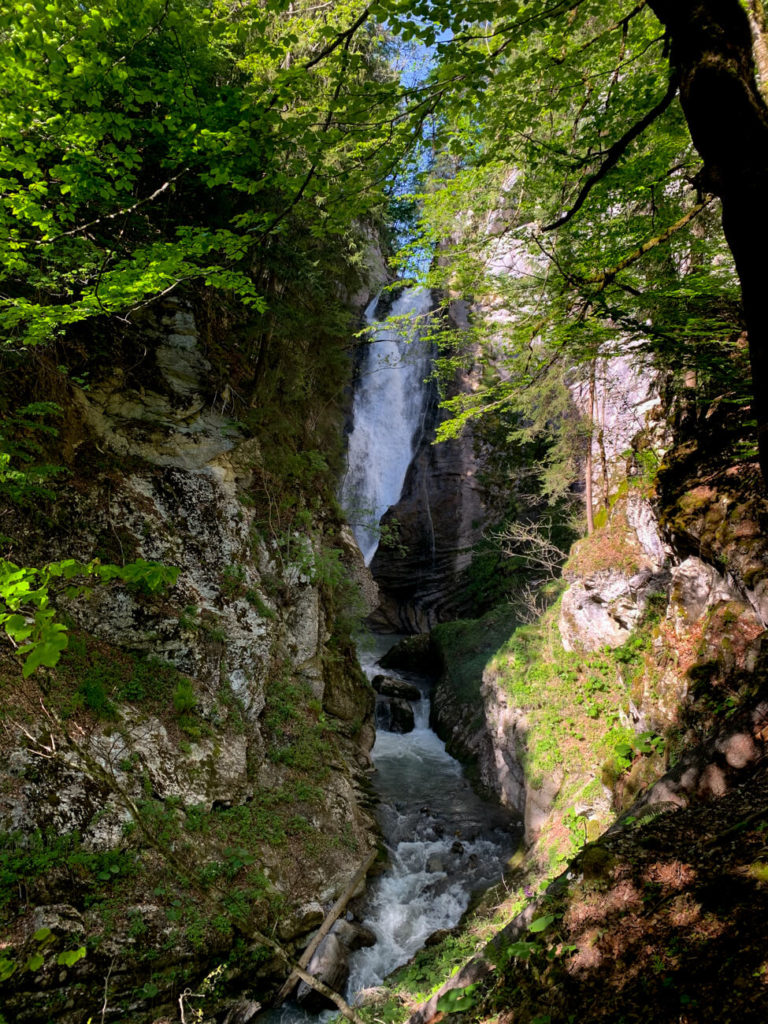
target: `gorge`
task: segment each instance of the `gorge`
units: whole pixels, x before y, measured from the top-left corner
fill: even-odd
[[[31,0],[0,10],[0,983],[0,1024],[247,1024],[264,1018],[301,1021],[334,1007],[355,1024],[543,1024],[762,1021],[768,934],[765,779],[768,734],[768,552],[760,258],[750,262],[766,175],[766,15],[758,2],[547,4],[380,0],[374,3],[159,0]]]

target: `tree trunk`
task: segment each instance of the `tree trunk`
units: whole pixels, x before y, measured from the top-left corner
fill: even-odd
[[[589,423],[589,435],[587,445],[585,476],[585,500],[587,524],[587,534],[591,535],[594,531],[593,500],[593,484],[592,480],[593,470],[593,458],[592,454],[594,438],[595,382],[595,362],[594,359],[590,367],[588,419]]]
[[[679,76],[681,104],[695,145],[704,163],[701,188],[718,196],[722,201],[724,233],[735,262],[741,285],[744,314],[748,337],[760,466],[764,480],[768,483],[768,304],[765,297],[768,284],[768,109],[757,81],[749,19],[739,0],[649,0],[649,5],[666,28],[671,42],[670,63]]]
[[[600,457],[603,488],[603,506],[607,513],[610,507],[610,491],[608,465],[605,444],[605,415],[606,411],[607,375],[604,373],[601,389],[601,400],[598,405],[596,425],[597,429],[597,441]],[[603,368],[607,368],[605,362]]]
[[[748,16],[752,34],[753,50],[756,65],[758,82],[764,98],[768,99],[768,27],[766,23],[766,15],[762,0],[749,0],[748,7]]]

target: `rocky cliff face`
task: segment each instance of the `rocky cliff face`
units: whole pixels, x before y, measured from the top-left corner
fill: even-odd
[[[374,698],[337,619],[343,608],[343,564],[361,575],[353,542],[317,503],[296,525],[279,529],[270,518],[275,480],[265,472],[259,440],[233,421],[232,397],[214,386],[198,323],[184,304],[167,304],[161,315],[148,321],[135,357],[141,368],[121,366],[74,393],[63,436],[71,461],[71,478],[51,511],[42,541],[22,521],[15,523],[30,562],[66,557],[122,562],[145,559],[179,567],[177,585],[161,590],[106,585],[74,598],[58,597],[70,618],[72,639],[59,667],[22,681],[12,655],[4,654],[2,758],[6,766],[0,790],[3,869],[8,884],[0,910],[12,970],[2,1010],[11,1020],[78,1020],[98,1014],[103,989],[112,1015],[126,1012],[134,1022],[153,1017],[226,959],[226,975],[208,986],[211,1008],[225,1008],[247,992],[258,1001],[287,967],[258,937],[269,931],[292,953],[368,854],[377,836],[365,795]],[[87,955],[71,968],[57,966],[57,955],[82,946]],[[39,953],[41,964],[23,969]]]
[[[766,501],[749,470],[691,463],[689,443],[665,451],[671,440],[659,407],[653,375],[646,375],[646,392],[639,387],[640,376],[623,365],[605,367],[601,379],[610,383],[609,397],[596,388],[596,400],[610,409],[632,408],[631,427],[614,443],[603,469],[595,448],[595,490],[608,483],[608,507],[592,536],[577,543],[564,569],[565,588],[561,598],[537,624],[518,628],[506,645],[488,643],[489,622],[480,619],[471,637],[486,653],[481,685],[459,685],[451,635],[433,632],[444,671],[435,692],[436,727],[456,755],[475,764],[480,782],[524,818],[529,841],[539,838],[539,850],[568,849],[568,834],[581,819],[585,835],[595,835],[673,760],[698,746],[721,725],[723,712],[743,710],[749,718],[765,690],[763,593],[768,562],[764,524]],[[751,732],[734,728],[698,757],[688,790],[674,783],[682,803],[730,785],[714,751],[755,742]],[[665,463],[653,490],[642,459]]]
[[[438,405],[437,386],[433,380],[427,384],[422,432],[399,499],[381,521],[392,542],[380,544],[370,567],[380,589],[380,604],[370,621],[378,630],[417,633],[427,630],[437,623],[470,612],[471,604],[461,586],[462,576],[472,562],[473,550],[489,521],[488,494],[480,479],[482,461],[478,454],[473,433],[468,429],[457,439],[434,444],[437,427],[445,415]],[[456,394],[472,389],[472,372],[456,374],[451,390]],[[454,319],[463,316],[462,310],[455,310]]]

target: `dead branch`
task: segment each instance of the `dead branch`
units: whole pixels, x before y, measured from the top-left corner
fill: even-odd
[[[677,221],[659,234],[648,240],[620,260],[613,266],[599,273],[587,276],[580,279],[582,283],[594,283],[603,287],[611,282],[622,271],[640,259],[648,252],[667,241],[670,237],[687,225],[700,213],[714,201],[715,196],[710,196],[696,204]]]
[[[514,521],[493,535],[502,542],[502,550],[505,555],[522,559],[527,568],[543,570],[550,579],[556,577],[568,554],[552,540],[553,523],[551,518],[545,517],[537,521]]]
[[[376,857],[375,849],[369,855],[365,862],[361,865],[327,915],[325,920],[300,958],[297,966],[302,969],[308,965],[315,951],[345,908],[355,890],[368,871]],[[279,991],[274,1004],[279,1006],[288,996],[298,976],[294,970]]]

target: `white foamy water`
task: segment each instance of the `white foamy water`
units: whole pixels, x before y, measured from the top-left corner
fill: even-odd
[[[429,346],[419,339],[418,331],[430,309],[431,297],[429,290],[420,287],[405,290],[392,306],[391,316],[401,318],[392,326],[382,326],[374,332],[367,348],[353,400],[353,428],[348,440],[347,470],[342,485],[340,498],[366,563],[370,564],[379,542],[379,523],[386,510],[398,501],[421,427],[424,410],[424,379],[429,372],[431,357]],[[376,325],[374,314],[378,297],[366,309],[367,324]]]
[[[408,961],[434,932],[456,926],[467,907],[473,891],[487,888],[501,878],[505,864],[520,842],[522,829],[506,812],[481,800],[472,789],[461,768],[429,726],[430,709],[428,681],[387,669],[385,674],[416,684],[422,692],[422,700],[412,702],[415,729],[406,735],[378,730],[372,758],[376,770],[372,781],[379,799],[377,815],[389,855],[388,869],[369,884],[363,906],[355,909],[358,918],[377,936],[375,945],[352,953],[345,997],[353,1004],[360,991],[380,984],[394,969]],[[419,433],[425,404],[423,381],[429,370],[430,354],[425,344],[403,340],[406,332],[381,328],[369,346],[354,398],[354,427],[348,443],[348,468],[340,495],[367,565],[378,547],[378,523],[387,509],[398,501]],[[291,1003],[260,1018],[264,1024],[315,1024],[335,1015],[330,1011],[314,1016]],[[430,296],[425,290],[408,290],[394,303],[392,315],[418,317],[429,312]],[[358,651],[362,667],[370,679],[382,671],[376,661],[397,638],[373,637],[370,646]],[[366,310],[371,323],[376,300]]]
[[[413,705],[417,727],[407,735],[378,731],[372,755],[376,771],[373,782],[380,800],[377,813],[390,854],[390,868],[369,886],[363,920],[378,938],[375,945],[352,954],[347,996],[353,1002],[357,991],[379,984],[392,970],[409,960],[435,931],[455,926],[466,909],[472,892],[489,886],[500,879],[505,863],[519,841],[520,832],[503,812],[479,799],[465,777],[460,764],[446,752],[444,744],[429,727],[429,703],[426,684],[422,684],[425,696]],[[376,652],[360,656],[369,678],[382,670],[374,665]],[[386,674],[397,677],[399,673],[388,670]]]

